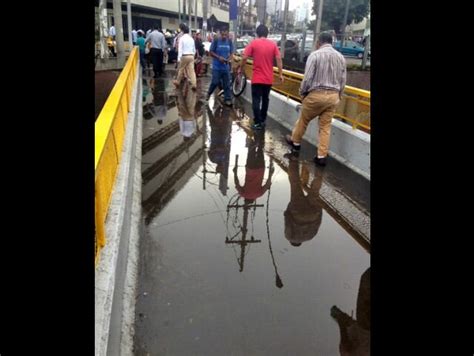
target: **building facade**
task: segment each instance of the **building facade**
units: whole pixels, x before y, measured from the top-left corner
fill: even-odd
[[[179,26],[178,5],[178,0],[131,0],[132,22],[132,28],[146,31],[156,25],[162,29],[177,30]],[[218,28],[224,25],[229,27],[229,0],[206,0],[208,3],[208,13],[205,19],[209,19],[212,15],[217,20],[214,27]],[[194,17],[195,1],[197,1],[197,6],[198,28],[202,30],[203,22],[203,0],[192,0],[191,13],[193,21],[192,29],[194,26]],[[122,16],[124,35],[128,39],[128,25],[126,1],[122,1]],[[184,15],[184,7],[188,14],[189,0],[180,0],[181,10],[181,21],[189,23],[188,17]],[[113,8],[112,1],[107,1],[107,14],[109,27],[114,23],[113,18]],[[98,26],[98,14],[99,0],[95,0],[96,26]],[[208,31],[212,27],[208,24]]]

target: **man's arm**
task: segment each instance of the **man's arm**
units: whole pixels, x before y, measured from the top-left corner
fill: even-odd
[[[222,57],[218,55],[214,52],[216,49],[217,45],[217,41],[215,39],[212,44],[209,52],[211,57],[218,59],[221,63],[225,63],[225,59]]]
[[[347,75],[346,64],[345,59],[343,59],[343,67],[340,82],[340,88],[339,97],[342,101],[342,94],[343,94],[346,83],[346,73]]]
[[[282,74],[283,67],[282,63],[281,54],[276,44],[274,46],[274,55],[276,59],[277,65],[279,70],[279,74],[280,82],[282,83],[284,82],[283,73]]]
[[[302,99],[308,94],[310,87],[312,79],[313,81],[316,62],[316,53],[311,53],[308,58],[305,66],[304,77],[302,82],[300,86],[300,95]]]
[[[181,38],[178,43],[178,53],[177,62],[180,62],[182,56],[183,50],[183,41]]]
[[[230,50],[229,57],[225,60],[229,62],[230,62],[233,54],[234,53],[233,44],[234,43],[230,42]]]
[[[218,59],[221,63],[225,63],[225,59],[222,57],[216,54],[215,52],[211,51],[209,52],[211,57]]]
[[[282,71],[283,70],[282,65],[282,61],[281,57],[277,57],[276,60],[279,72],[279,77],[282,84],[284,81],[284,79]]]

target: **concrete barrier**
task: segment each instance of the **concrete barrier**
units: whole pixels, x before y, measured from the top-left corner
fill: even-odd
[[[137,73],[133,87],[131,111],[129,115],[123,147],[122,157],[114,187],[105,227],[107,239],[107,243],[101,251],[100,259],[96,268],[95,279],[95,356],[118,355],[133,355],[133,345],[136,291],[136,283],[138,271],[138,249],[141,219],[141,167],[142,153],[141,149],[142,135],[142,91],[140,66],[137,66]]]
[[[355,129],[348,125],[334,118],[332,123],[329,155],[370,181],[370,135],[362,131]],[[280,94],[272,90],[270,93],[270,100],[268,116],[280,123],[290,130],[292,130],[299,116],[299,112],[301,108],[301,103]],[[310,143],[317,146],[318,120],[312,120],[308,126],[307,130],[303,138]],[[247,80],[246,89],[242,95],[245,100],[251,102],[251,82]]]

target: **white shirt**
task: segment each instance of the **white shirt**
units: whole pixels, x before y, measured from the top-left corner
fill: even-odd
[[[114,26],[111,26],[109,30],[109,35],[112,36],[116,36],[116,31]]]
[[[151,44],[151,48],[155,48],[164,50],[165,48],[166,50],[166,43],[165,38],[163,34],[157,30],[155,30],[149,34],[146,39],[146,43],[150,42]]]
[[[137,32],[136,30],[132,30],[132,42],[136,42],[137,38]]]
[[[192,37],[188,34],[184,34],[179,40],[178,49],[178,63],[181,59],[182,55],[186,55],[190,54],[195,55],[195,43]]]

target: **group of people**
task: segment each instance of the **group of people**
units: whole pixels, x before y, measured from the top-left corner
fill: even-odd
[[[300,94],[303,99],[300,116],[291,135],[287,135],[286,139],[291,148],[290,157],[297,156],[300,150],[302,138],[310,121],[319,116],[319,144],[314,162],[324,167],[328,150],[331,120],[341,97],[345,84],[345,58],[331,46],[333,36],[323,32],[319,37],[317,48],[309,57],[305,69],[305,76],[300,89]],[[236,167],[234,171],[235,186],[240,194],[249,204],[270,188],[272,171],[263,185],[265,166],[263,156],[264,130],[269,102],[269,95],[273,80],[273,59],[277,61],[280,82],[284,82],[280,52],[274,42],[267,39],[268,29],[262,24],[256,29],[258,37],[245,48],[240,66],[244,66],[248,57],[253,57],[252,96],[254,143],[249,146],[246,168],[247,178],[242,186],[238,179]],[[316,235],[321,223],[322,208],[318,198],[323,176],[318,169],[307,195],[302,189],[297,160],[290,158],[288,174],[291,186],[291,200],[285,212],[285,235],[293,246],[298,246]],[[191,91],[178,91],[178,105],[180,120],[180,127],[184,137],[189,137],[196,129],[195,115],[196,97],[196,78],[194,72],[195,45],[185,25],[181,27],[182,34],[179,40],[179,59],[178,76],[174,83],[177,87],[185,76],[191,79]],[[207,99],[219,84],[223,86],[225,101],[230,101],[229,89],[226,85],[229,81],[229,68],[227,63],[233,52],[232,42],[228,41],[227,30],[222,30],[220,37],[213,41],[210,52],[214,60],[212,72],[212,80],[207,93]],[[211,126],[222,126],[222,130],[215,131],[229,134],[230,114],[224,115],[225,111],[221,108],[210,116]],[[219,153],[214,154],[214,148],[229,149],[230,145],[228,140],[212,133],[211,137],[222,140],[222,145],[211,142],[210,158],[214,159],[220,168],[224,167],[223,162],[218,162]]]
[[[296,156],[299,154],[302,139],[310,122],[315,118],[319,118],[319,133],[317,153],[313,160],[317,165],[326,166],[331,133],[331,122],[342,96],[346,82],[346,65],[345,58],[332,47],[333,37],[331,33],[324,32],[319,35],[315,51],[310,54],[306,63],[304,77],[300,87],[300,95],[302,99],[302,104],[299,117],[290,135],[286,135],[286,141],[291,149],[291,153]],[[276,44],[267,38],[269,29],[264,25],[259,25],[256,30],[257,38],[251,42],[244,50],[242,59],[237,69],[242,71],[248,58],[253,57],[253,73],[251,83],[253,119],[252,129],[261,130],[265,128],[271,88],[274,83],[273,63],[275,59],[278,67],[279,85],[284,82],[281,54]],[[228,35],[227,28],[222,28],[219,35],[212,42],[209,53],[213,59],[212,68],[212,79],[206,94],[206,102],[219,86],[224,92],[224,104],[232,106],[230,64],[235,49]],[[177,37],[175,43],[178,50],[178,66],[177,77],[172,83],[178,88],[185,78],[189,81],[193,92],[197,87],[195,58],[203,53],[202,40],[191,37],[189,29],[186,24],[180,24],[180,33]],[[164,44],[164,36],[155,29],[144,41],[152,43],[152,55],[158,65],[162,59],[161,48]],[[156,69],[155,73],[162,74],[162,67]]]
[[[293,154],[298,156],[301,146],[302,138],[310,122],[317,117],[319,118],[319,143],[314,161],[317,165],[326,166],[329,148],[332,118],[342,97],[346,82],[346,62],[344,57],[332,47],[333,38],[330,33],[323,32],[319,35],[315,51],[310,54],[306,63],[304,77],[300,87],[300,95],[302,99],[301,113],[291,134],[286,136],[286,140],[290,147]],[[253,129],[258,130],[264,129],[269,105],[269,95],[273,82],[273,62],[276,58],[279,75],[280,84],[284,83],[281,55],[279,50],[275,43],[267,38],[269,29],[264,25],[259,25],[256,31],[257,37],[245,48],[239,70],[242,70],[246,63],[248,57],[253,57],[252,93]],[[210,52],[214,59],[212,75],[212,81],[207,94],[207,99],[221,82],[224,88],[224,96],[226,104],[231,104],[227,64],[233,51],[232,43],[227,39],[227,31],[223,30],[220,39],[214,40]]]

